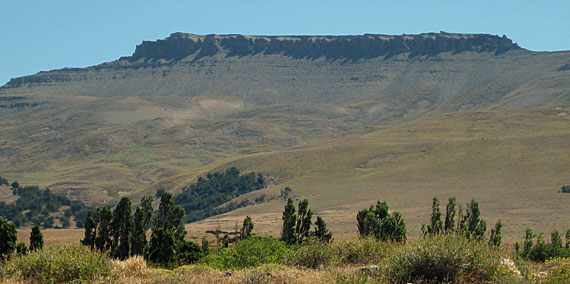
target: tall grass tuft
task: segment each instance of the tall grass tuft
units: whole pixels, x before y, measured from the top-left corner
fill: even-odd
[[[499,252],[491,248],[485,243],[468,239],[463,236],[454,234],[450,234],[423,238],[416,242],[402,247],[388,258],[386,266],[386,275],[390,283],[406,283],[418,281],[434,282],[469,283],[484,283],[493,280],[499,269],[499,264],[501,257]]]
[[[340,242],[334,245],[334,250],[339,260],[340,264],[344,265],[349,264],[377,264],[383,261],[391,253],[401,246],[399,243],[380,241],[372,237],[363,237],[361,238],[354,238],[348,241]]]
[[[112,273],[117,276],[122,278],[129,277],[139,277],[143,278],[149,276],[149,270],[147,266],[146,262],[142,256],[135,255],[125,260],[111,260]]]
[[[44,248],[40,250],[33,251],[26,255],[15,256],[5,265],[3,273],[8,276],[19,278],[32,283],[68,283],[73,281],[80,282],[85,282],[100,278],[111,277],[111,270],[110,259],[106,255],[95,252],[84,246],[67,244],[65,245],[55,245]]]
[[[284,260],[284,263],[291,266],[308,268],[315,269],[326,266],[329,266],[337,262],[337,258],[333,250],[331,245],[328,243],[321,242],[314,240],[312,240],[305,243],[298,247],[291,250],[286,256]]]

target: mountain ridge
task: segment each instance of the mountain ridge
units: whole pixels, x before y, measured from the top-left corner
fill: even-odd
[[[431,33],[395,35],[372,34],[356,35],[328,35],[254,36],[237,34],[219,35],[213,34],[205,35],[177,32],[166,38],[153,41],[144,41],[138,45],[131,56],[122,57],[117,60],[83,68],[65,68],[48,71],[42,71],[35,74],[12,79],[0,88],[16,88],[26,84],[50,82],[65,82],[68,78],[60,73],[77,72],[84,72],[90,69],[117,68],[136,68],[151,66],[169,65],[183,60],[188,57],[188,61],[194,63],[205,57],[214,56],[219,53],[226,57],[235,57],[253,56],[258,54],[269,55],[280,55],[295,59],[304,59],[315,60],[321,58],[330,61],[340,60],[353,62],[364,59],[381,58],[388,59],[401,54],[407,54],[407,58],[423,57],[432,57],[444,52],[459,53],[468,51],[475,52],[484,52],[499,55],[512,50],[521,50],[526,51],[504,35],[500,37],[496,35],[484,34]]]

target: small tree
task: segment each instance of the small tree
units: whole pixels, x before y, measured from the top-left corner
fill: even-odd
[[[17,233],[15,225],[6,221],[3,217],[0,217],[0,260],[5,260],[13,252],[16,247]]]
[[[497,247],[497,248],[501,246],[502,239],[502,235],[501,231],[502,225],[500,219],[496,224],[494,228],[494,229],[491,230],[491,234],[488,242],[490,246]]]
[[[145,254],[148,260],[157,263],[167,266],[173,264],[176,259],[176,252],[175,248],[176,242],[174,235],[171,231],[165,230],[161,228],[157,228],[153,233],[151,237],[149,245]]]
[[[210,244],[207,238],[204,236],[202,239],[201,246],[203,254],[206,255],[210,253]]]
[[[96,218],[97,228],[97,232],[95,240],[95,246],[99,251],[104,252],[108,251],[112,245],[110,232],[111,232],[112,211],[108,205],[104,206],[104,207],[97,209]]]
[[[444,230],[447,233],[452,232],[454,231],[456,208],[455,210],[456,204],[456,198],[454,197],[450,197],[448,201],[448,203],[446,207],[446,214]]]
[[[435,235],[441,233],[443,230],[443,225],[441,219],[441,213],[440,206],[438,198],[435,196],[433,197],[432,208],[432,213],[431,217],[430,224],[426,227],[422,225],[422,232],[423,232],[425,236],[426,234]]]
[[[567,248],[567,250],[570,246],[570,229],[568,229],[565,235],[565,248]]]
[[[290,198],[289,198],[285,207],[282,218],[283,222],[281,240],[290,245],[296,242],[295,234],[296,217],[294,201]]]
[[[486,230],[486,222],[480,218],[480,212],[478,203],[473,199],[467,206],[466,215],[464,216],[460,226],[460,231],[462,231],[466,236],[470,238],[481,239],[483,238]]]
[[[97,224],[95,219],[93,216],[92,212],[88,212],[87,218],[85,222],[85,226],[84,228],[85,232],[84,235],[84,239],[80,242],[84,245],[90,247],[91,250],[93,250],[95,246],[96,233],[97,229]]]
[[[26,255],[28,252],[29,251],[25,243],[21,242],[16,245],[16,249],[15,249],[17,254],[20,255]]]
[[[35,225],[32,229],[31,233],[30,234],[30,246],[29,250],[31,251],[40,250],[42,249],[44,244],[43,235],[40,230],[39,226]]]
[[[131,234],[133,227],[133,222],[131,204],[131,200],[127,197],[123,197],[113,212],[111,226],[113,238],[112,244],[113,242],[111,253],[113,256],[122,260],[126,259],[130,253],[130,248]]]
[[[533,246],[533,241],[534,237],[533,230],[530,228],[526,228],[525,236],[525,240],[523,244],[523,249],[522,256],[527,257],[528,257],[531,250]]]
[[[332,234],[327,228],[325,221],[319,216],[317,216],[317,219],[315,223],[315,228],[314,235],[317,240],[328,243],[332,240]]]
[[[240,231],[240,237],[241,239],[245,239],[252,236],[252,232],[254,227],[254,224],[251,217],[247,215],[243,222],[243,225]]]
[[[378,201],[375,208],[372,206],[368,209],[361,210],[357,215],[357,223],[360,235],[363,236],[368,236],[373,234],[377,240],[389,240],[404,243],[406,240],[406,226],[401,214],[396,211],[390,216],[388,212],[388,207],[387,203]]]
[[[141,205],[135,210],[134,219],[134,226],[131,245],[131,255],[144,255],[144,249],[147,244],[146,233],[150,228],[153,209],[152,204],[152,196],[146,196],[141,199]]]
[[[145,251],[145,255],[148,260],[165,265],[171,265],[177,258],[177,249],[185,249],[190,247],[185,244],[185,238],[186,232],[183,219],[185,214],[184,209],[179,206],[175,206],[171,193],[166,192],[162,194],[158,212],[154,220],[152,229],[151,240]]]
[[[298,215],[296,223],[295,231],[296,239],[296,243],[301,243],[305,240],[310,236],[310,229],[312,222],[312,217],[313,213],[308,207],[309,201],[305,199],[299,202]]]

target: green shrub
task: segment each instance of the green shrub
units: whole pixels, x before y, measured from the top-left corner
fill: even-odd
[[[232,268],[233,269],[239,269],[249,267],[254,267],[269,263],[280,263],[288,250],[287,245],[282,241],[272,238],[255,238],[251,237],[244,240],[239,241],[233,247],[223,249],[216,253],[212,253],[201,259],[199,263],[209,265],[217,268],[224,269]]]
[[[88,281],[100,277],[107,277],[111,275],[110,259],[105,255],[95,252],[84,246],[76,245],[55,245],[40,250],[32,251],[26,255],[15,256],[6,264],[4,274],[11,276],[20,277],[30,282],[47,283],[67,283],[73,281]]]
[[[379,241],[372,237],[353,238],[350,241],[340,242],[334,245],[334,249],[341,265],[352,264],[378,264],[397,248],[400,247],[400,243]]]
[[[313,268],[313,269],[333,264],[337,259],[335,254],[330,244],[314,240],[310,240],[292,249],[287,255],[284,260],[285,264],[293,266],[309,268]]]
[[[417,281],[424,281],[480,283],[492,280],[498,271],[500,258],[500,254],[485,243],[467,239],[466,237],[454,234],[449,234],[423,238],[412,244],[404,246],[387,260],[386,275],[390,283],[407,283]]]

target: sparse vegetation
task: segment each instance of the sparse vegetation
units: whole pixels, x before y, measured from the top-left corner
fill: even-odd
[[[67,228],[70,224],[70,218],[75,217],[76,227],[83,228],[83,222],[91,208],[76,200],[72,201],[65,196],[60,194],[54,194],[48,189],[42,190],[36,186],[26,186],[22,187],[16,180],[10,184],[7,179],[0,177],[0,184],[11,187],[13,195],[18,197],[15,202],[8,204],[3,201],[0,202],[0,216],[4,217],[11,221],[18,228],[23,225],[29,224],[40,225],[44,228],[51,228],[55,226],[55,218],[58,217],[61,223],[61,227]]]
[[[247,202],[238,204],[231,204],[225,207],[218,207],[236,197],[266,187],[266,181],[262,174],[250,173],[242,176],[236,167],[232,167],[223,172],[208,173],[205,178],[199,177],[197,182],[184,189],[182,193],[176,196],[175,203],[183,208],[187,213],[185,220],[189,222],[203,219],[215,215],[224,213],[238,208],[248,204]]]
[[[551,233],[551,242],[546,244],[541,235],[534,246],[532,229],[527,230],[527,239],[521,256],[543,262],[546,258],[550,271],[537,279],[524,262],[510,260],[508,253],[501,250],[501,221],[496,224],[487,242],[476,234],[465,233],[469,223],[476,223],[475,228],[479,228],[482,220],[472,216],[478,216],[476,208],[472,205],[460,223],[461,230],[445,232],[444,225],[438,221],[437,201],[432,208],[432,224],[441,224],[442,229],[429,232],[422,238],[405,243],[396,238],[378,238],[373,229],[369,235],[335,243],[319,238],[317,232],[326,232],[320,218],[315,225],[316,229],[307,233],[297,225],[311,224],[307,199],[300,202],[301,212],[298,216],[291,199],[286,203],[284,216],[294,216],[291,226],[295,242],[290,243],[274,238],[253,236],[253,219],[245,217],[242,229],[230,247],[223,241],[211,252],[208,242],[203,240],[202,246],[184,240],[185,232],[182,220],[183,209],[174,205],[170,193],[161,195],[161,205],[153,221],[151,241],[146,246],[146,259],[156,265],[174,270],[149,268],[141,256],[124,257],[120,255],[121,234],[119,216],[133,218],[128,212],[130,200],[123,199],[123,206],[117,206],[118,213],[106,207],[101,208],[97,213],[109,216],[112,231],[105,238],[119,245],[114,248],[103,245],[107,252],[96,250],[97,246],[84,239],[84,246],[66,245],[35,249],[26,254],[25,245],[10,257],[2,269],[2,280],[50,283],[65,283],[73,281],[94,281],[98,283],[128,283],[145,281],[151,283],[190,281],[189,279],[224,277],[230,283],[282,283],[286,281],[281,271],[295,271],[296,276],[301,271],[315,271],[310,283],[437,283],[528,283],[565,283],[570,280],[568,261],[561,257],[568,251],[563,246],[562,237],[556,230]],[[387,203],[378,202],[377,206],[365,211],[389,218]],[[86,240],[101,240],[98,232],[86,227]],[[366,220],[360,210],[358,220]],[[133,239],[131,228],[128,239]],[[100,228],[90,224],[89,228]],[[365,228],[360,222],[358,228]],[[295,276],[289,280],[298,280]]]
[[[41,249],[33,251],[25,255],[14,256],[5,266],[2,273],[7,276],[33,283],[69,283],[73,281],[90,281],[111,276],[111,271],[110,260],[107,255],[97,252],[92,251],[88,248],[83,246],[66,244],[68,245],[54,245]]]

